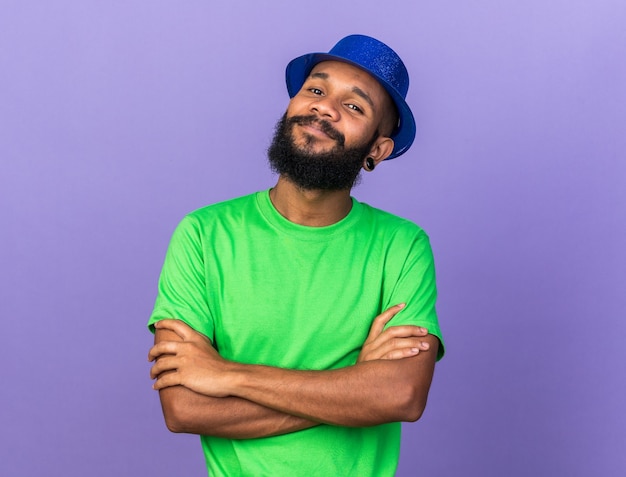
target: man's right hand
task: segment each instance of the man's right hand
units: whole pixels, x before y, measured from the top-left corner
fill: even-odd
[[[392,326],[384,330],[384,326],[399,312],[405,307],[405,304],[400,304],[389,308],[379,315],[374,319],[367,338],[357,359],[357,363],[366,361],[370,361],[380,359],[400,359],[414,356],[429,349],[429,344],[425,341],[421,339],[427,335],[428,331],[422,327],[411,325]]]

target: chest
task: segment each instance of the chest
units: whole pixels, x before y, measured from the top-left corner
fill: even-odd
[[[215,311],[215,340],[222,356],[238,361],[302,369],[325,369],[353,364],[366,337],[373,319],[380,311],[384,261],[379,250],[358,237],[346,237],[342,240],[337,240],[303,243],[289,238],[259,237],[253,242],[247,241],[233,244],[213,257],[213,263],[207,269],[207,295],[211,309]]]

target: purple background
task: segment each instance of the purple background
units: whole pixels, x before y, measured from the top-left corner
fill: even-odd
[[[626,476],[625,350],[626,266],[626,4],[621,0],[360,1],[274,2],[3,0],[0,15],[0,298],[2,317],[0,356],[0,476],[205,476],[199,441],[195,436],[169,434],[162,421],[157,394],[151,390],[146,355],[152,339],[145,326],[155,295],[157,278],[171,232],[184,213],[210,203],[272,186],[264,155],[272,130],[288,102],[282,73],[289,59],[309,51],[326,51],[345,33],[367,33],[390,43],[403,57],[413,77],[409,98],[418,122],[418,137],[409,154],[377,168],[354,193],[359,199],[416,221],[429,232],[437,259],[441,318],[449,352],[437,369],[427,412],[420,422],[405,426],[399,476]]]

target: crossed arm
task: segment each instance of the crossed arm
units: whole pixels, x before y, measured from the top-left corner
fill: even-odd
[[[164,414],[169,429],[175,432],[186,432],[239,439],[277,435],[304,429],[322,423],[346,426],[368,426],[395,421],[414,421],[420,417],[425,407],[437,353],[438,340],[422,328],[414,326],[383,327],[403,306],[391,307],[377,317],[355,365],[329,371],[302,371],[255,365],[244,365],[221,358],[208,339],[178,320],[164,320],[156,324],[155,346],[150,350],[149,359],[156,361],[151,370],[151,377],[156,379],[154,388],[159,390]]]

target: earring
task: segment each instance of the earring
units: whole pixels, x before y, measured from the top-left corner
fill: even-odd
[[[372,157],[367,157],[365,163],[366,161],[366,169],[369,171],[373,171],[375,167],[375,163]]]

